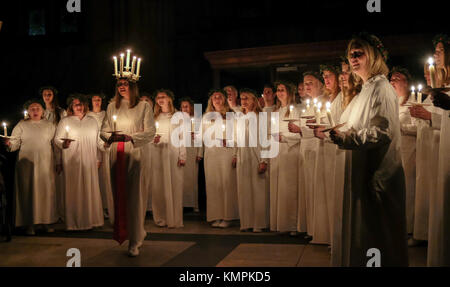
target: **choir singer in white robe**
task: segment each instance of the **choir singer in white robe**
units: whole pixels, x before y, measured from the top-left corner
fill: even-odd
[[[155,127],[153,113],[149,104],[144,101],[139,101],[139,93],[137,83],[126,78],[117,79],[115,98],[108,106],[101,133],[102,139],[108,139],[106,145],[110,153],[111,181],[114,198],[115,213],[118,205],[125,208],[125,214],[120,219],[115,216],[116,233],[114,237],[121,244],[125,239],[129,239],[128,255],[132,257],[138,256],[146,234],[144,226],[147,204],[148,191],[143,188],[142,181],[143,173],[142,153],[148,151],[142,148],[152,140],[155,134]],[[113,130],[118,132],[111,135]],[[122,195],[126,203],[122,202]]]
[[[230,226],[233,220],[239,219],[239,212],[237,190],[236,169],[232,167],[232,163],[234,152],[232,147],[227,147],[226,124],[224,120],[227,112],[232,112],[229,106],[225,95],[225,91],[221,90],[210,90],[207,109],[202,121],[202,127],[204,147],[204,163],[207,203],[207,221],[212,223],[212,227],[226,228]],[[220,137],[216,137],[217,126],[218,126]]]
[[[199,212],[198,189],[198,179],[199,163],[203,157],[203,151],[202,147],[194,147],[194,139],[191,139],[191,146],[186,148],[186,165],[184,169],[183,168],[184,173],[183,178],[184,182],[183,189],[183,206],[186,207],[193,208],[195,212]],[[184,113],[190,117],[191,123],[191,132],[195,132],[194,107],[193,101],[189,98],[184,98],[180,100],[180,110]]]
[[[297,236],[297,227],[300,221],[305,220],[305,209],[304,204],[301,204],[301,196],[299,186],[303,178],[299,176],[299,163],[300,157],[299,153],[301,134],[291,133],[288,128],[288,119],[300,119],[300,113],[295,106],[295,86],[289,83],[283,82],[276,83],[277,108],[272,113],[278,112],[278,121],[279,133],[272,133],[273,140],[279,141],[279,151],[278,156],[270,159],[270,230],[280,232],[289,232],[291,236]],[[276,117],[273,118],[272,127],[276,124]]]
[[[237,168],[237,185],[241,231],[253,228],[253,232],[257,233],[269,227],[270,220],[269,211],[269,183],[266,179],[270,176],[266,173],[268,166],[268,159],[261,158],[261,148],[258,137],[260,132],[259,127],[259,112],[261,112],[256,94],[253,90],[243,89],[240,93],[242,112],[237,114],[236,135],[236,141],[237,147],[236,152],[236,156],[233,161]]]
[[[38,99],[30,101],[25,105],[29,118],[18,123],[13,130],[11,139],[5,139],[5,143],[9,152],[19,151],[15,168],[16,227],[27,227],[26,233],[29,235],[35,235],[35,225],[43,224],[46,231],[54,231],[48,225],[56,223],[58,219],[56,202],[55,183],[55,165],[52,140],[55,132],[55,126],[50,122],[43,118],[43,103]]]
[[[381,42],[373,35],[362,34],[350,41],[347,52],[353,73],[360,77],[363,83],[361,92],[352,102],[351,113],[343,113],[341,121],[347,123],[340,131],[334,130],[330,133],[332,140],[341,148],[346,150],[345,183],[344,188],[343,245],[344,266],[366,266],[375,247],[381,254],[381,266],[408,266],[405,201],[405,182],[401,159],[401,152],[400,141],[401,136],[397,97],[395,91],[386,78],[389,71],[385,63],[385,52]]]
[[[98,153],[99,153],[98,157],[100,161],[99,174],[99,179],[100,191],[102,199],[102,204],[105,218],[109,218],[112,225],[114,221],[114,206],[112,194],[110,173],[109,166],[109,156],[108,152],[103,151],[99,148]],[[92,108],[87,114],[87,116],[90,116],[96,119],[100,130],[102,126],[106,113],[102,108],[103,102],[105,98],[103,94],[96,94],[90,96],[90,103]]]
[[[173,104],[174,98],[173,91],[163,89],[156,92],[154,112],[154,116],[156,123],[157,133],[153,142],[151,154],[152,154],[151,182],[152,198],[152,211],[155,224],[161,227],[178,228],[183,227],[183,171],[186,161],[186,147],[177,143],[172,142],[172,134],[177,126],[171,122],[176,110]]]
[[[87,230],[104,225],[103,212],[98,177],[98,154],[97,150],[102,144],[99,137],[99,128],[96,119],[86,115],[88,108],[88,104],[83,95],[74,95],[68,99],[69,111],[68,116],[59,122],[55,135],[54,142],[62,151],[63,169],[65,177],[65,221],[67,230]]]

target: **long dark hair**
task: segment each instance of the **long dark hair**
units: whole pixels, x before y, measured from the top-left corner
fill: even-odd
[[[125,80],[127,80],[129,84],[129,96],[130,94],[129,103],[129,108],[131,109],[135,107],[139,102],[139,91],[138,86],[136,82],[129,81],[129,80],[125,78]],[[116,109],[119,109],[121,104],[122,97],[119,92],[118,89],[118,81],[116,82],[115,91],[115,96],[114,98]],[[120,80],[124,78],[119,79]]]

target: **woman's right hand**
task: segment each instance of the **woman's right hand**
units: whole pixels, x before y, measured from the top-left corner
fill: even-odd
[[[161,136],[160,135],[156,135],[153,141],[154,144],[158,144],[160,142]]]

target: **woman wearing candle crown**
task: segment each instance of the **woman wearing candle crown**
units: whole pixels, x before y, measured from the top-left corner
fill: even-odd
[[[229,227],[233,220],[239,219],[239,213],[237,193],[236,170],[232,165],[232,161],[234,153],[233,148],[226,146],[226,113],[231,113],[233,112],[229,106],[226,96],[226,92],[222,90],[211,90],[209,93],[208,105],[205,114],[203,118],[202,127],[204,147],[204,163],[207,205],[207,221],[212,222],[212,227],[225,228]],[[216,129],[219,129],[220,138],[216,138]]]
[[[154,138],[155,128],[152,109],[146,101],[139,101],[139,93],[136,81],[138,76],[122,73],[123,77],[118,74],[114,99],[108,106],[101,133],[102,138],[107,140],[105,147],[109,149],[111,173],[111,181],[114,198],[115,213],[114,224],[114,239],[121,243],[129,239],[128,256],[137,256],[146,236],[144,225],[147,203],[147,197],[148,191],[142,188],[143,166],[141,154],[147,150],[142,148]],[[112,134],[113,130],[118,132]]]
[[[363,84],[360,94],[352,100],[350,113],[344,112],[341,118],[341,122],[346,122],[345,126],[339,130],[333,130],[330,134],[333,141],[342,149],[346,149],[343,221],[342,245],[343,265],[348,266],[366,266],[372,248],[378,249],[381,254],[381,265],[385,267],[390,266],[408,266],[408,260],[405,203],[405,182],[401,159],[400,138],[400,123],[398,113],[398,102],[396,94],[386,77],[389,71],[385,63],[385,50],[378,38],[372,35],[361,34],[351,40],[348,46],[347,53],[352,71]]]
[[[174,96],[172,91],[162,89],[155,92],[155,98],[154,117],[157,124],[157,134],[152,144],[151,177],[152,207],[153,217],[156,224],[161,227],[178,228],[183,226],[183,168],[186,162],[186,147],[172,141],[174,137],[172,134],[179,124],[172,124],[172,118],[176,112],[176,110],[173,104]]]
[[[237,142],[238,146],[236,150],[235,158],[237,169],[237,186],[241,231],[251,229],[256,233],[260,232],[264,229],[268,228],[270,224],[269,195],[269,183],[267,179],[270,175],[266,173],[268,166],[268,159],[264,159],[260,156],[262,150],[258,140],[259,130],[259,113],[261,109],[255,92],[249,89],[242,89],[240,92],[241,105],[243,114],[238,115],[236,128]]]
[[[437,178],[436,189],[430,191],[429,235],[427,261],[427,266],[450,266],[450,197],[449,193],[450,189],[450,114],[449,110],[440,109],[442,114],[440,128],[439,161],[436,174]],[[450,38],[446,35],[437,35],[434,40],[435,52],[434,56],[438,75],[437,80],[436,87],[450,87]],[[437,117],[432,117],[433,126],[437,126]],[[438,97],[435,92],[432,94],[435,104]],[[450,96],[450,91],[446,93]]]
[[[305,209],[302,203],[302,194],[299,194],[299,163],[300,158],[298,152],[301,138],[299,134],[289,132],[288,127],[288,122],[283,120],[291,118],[296,119],[300,118],[300,113],[295,106],[295,86],[286,82],[279,82],[275,84],[277,100],[276,108],[272,113],[278,112],[278,121],[279,133],[275,133],[276,127],[276,118],[273,119],[271,133],[274,140],[279,142],[279,151],[277,156],[270,159],[270,230],[280,232],[289,232],[294,237],[297,233],[297,227],[300,221],[305,220]]]
[[[194,147],[194,140],[191,140],[191,146],[186,148],[186,167],[183,169],[184,173],[183,207],[193,207],[195,212],[199,212],[198,193],[198,179],[199,163],[203,157],[203,151],[202,147]],[[180,110],[184,113],[188,115],[191,120],[191,132],[195,132],[194,106],[194,102],[189,98],[182,98],[180,101]]]
[[[38,99],[34,99],[27,102],[25,106],[29,116],[28,120],[23,120],[18,123],[13,130],[11,139],[4,140],[8,150],[11,152],[19,150],[15,172],[16,219],[15,223],[17,227],[27,227],[27,235],[35,235],[34,227],[39,224],[43,224],[46,231],[53,231],[48,225],[58,222],[58,218],[56,206],[55,173],[54,165],[55,165],[52,139],[55,132],[55,126],[43,117],[44,110],[42,101]]]
[[[109,166],[109,156],[108,152],[103,151],[99,149],[99,164],[100,166],[98,171],[99,175],[99,179],[100,191],[102,198],[102,204],[105,218],[111,217],[109,218],[112,223],[114,220],[113,216],[114,210],[112,193],[111,186],[111,182]],[[105,94],[94,94],[90,96],[90,110],[87,114],[87,116],[90,116],[96,119],[98,124],[99,130],[101,129],[106,112],[102,107],[104,107],[105,98]]]
[[[103,148],[103,144],[99,137],[99,128],[96,119],[86,115],[88,110],[88,102],[84,95],[76,94],[68,98],[68,116],[61,120],[57,127],[54,140],[55,145],[62,150],[62,154],[63,168],[65,180],[65,222],[67,230],[87,230],[104,225],[101,197],[100,193],[98,175],[98,165],[99,157],[98,148]]]

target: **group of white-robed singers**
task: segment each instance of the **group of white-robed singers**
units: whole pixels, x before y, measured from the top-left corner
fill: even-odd
[[[226,139],[216,138],[223,146],[195,148],[176,147],[170,143],[170,136],[175,127],[169,122],[175,112],[173,94],[165,89],[156,94],[154,109],[145,101],[140,101],[136,82],[126,78],[118,78],[115,96],[104,113],[97,109],[87,114],[87,104],[79,97],[72,97],[68,110],[68,116],[61,119],[57,125],[45,119],[43,106],[35,100],[28,105],[29,119],[22,121],[14,128],[11,139],[6,141],[10,151],[20,150],[16,167],[17,215],[16,226],[48,225],[58,221],[55,173],[51,172],[60,152],[65,185],[63,198],[65,221],[68,230],[81,230],[103,225],[102,204],[110,210],[109,215],[113,218],[116,192],[116,177],[123,175],[126,183],[126,213],[130,256],[137,256],[146,234],[144,224],[149,198],[151,203],[155,224],[172,228],[183,227],[183,194],[184,170],[195,170],[199,159],[204,158],[207,199],[207,220],[214,227],[228,227],[233,220],[240,219],[241,230],[289,232],[293,234],[306,232],[314,243],[331,244],[333,266],[366,266],[368,249],[377,248],[381,252],[382,266],[408,266],[405,194],[405,177],[402,164],[400,120],[397,94],[386,77],[388,71],[383,52],[377,44],[374,36],[353,38],[348,47],[347,55],[353,76],[361,82],[360,90],[344,107],[345,88],[334,100],[331,106],[332,122],[342,126],[324,134],[321,128],[311,129],[309,120],[302,117],[314,117],[317,110],[313,103],[295,104],[295,90],[289,84],[281,82],[276,85],[277,104],[259,109],[257,94],[249,90],[240,91],[241,107],[233,107],[228,104],[225,92],[219,90],[211,91],[206,112],[218,112],[223,118],[227,112],[258,113],[262,111],[279,113],[279,133],[270,135],[279,145],[278,155],[270,159],[261,158],[261,146],[230,148],[226,147]],[[442,252],[448,252],[444,229],[448,230],[448,200],[443,191],[449,191],[449,149],[442,148],[439,152],[436,196],[443,203],[435,210],[439,216],[434,239],[429,239],[440,252],[431,265],[448,265],[450,256],[441,256]],[[449,146],[449,111],[442,111],[440,146]],[[203,120],[203,132],[216,121]],[[124,166],[117,166],[119,153],[124,155]],[[111,188],[111,193],[102,197],[100,190],[101,185],[106,190]],[[325,95],[311,94],[312,99],[322,100]],[[248,125],[244,125],[247,142],[249,133]],[[328,127],[333,124],[325,120]]]

